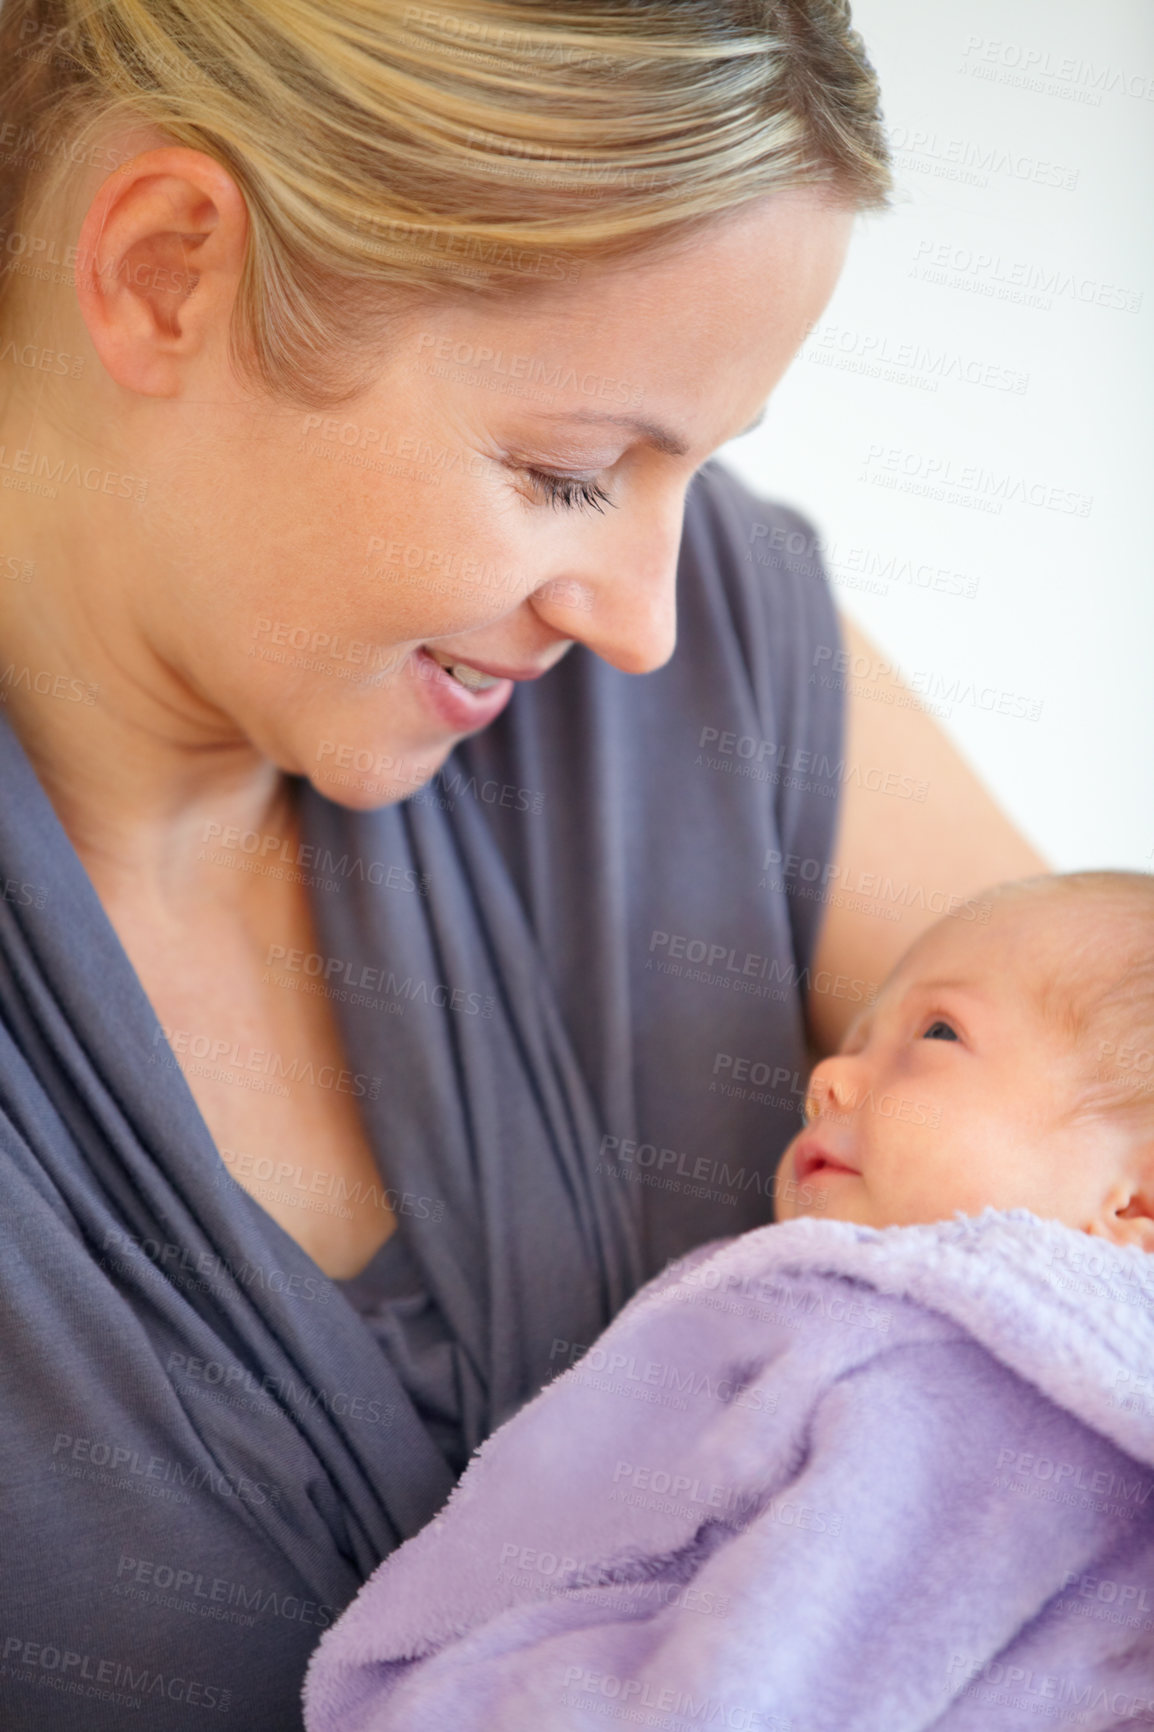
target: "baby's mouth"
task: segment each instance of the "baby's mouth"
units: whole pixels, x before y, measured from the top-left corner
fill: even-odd
[[[835,1155],[816,1141],[803,1133],[794,1153],[794,1165],[795,1179],[799,1184],[809,1180],[839,1173],[860,1176],[860,1170],[839,1155]]]

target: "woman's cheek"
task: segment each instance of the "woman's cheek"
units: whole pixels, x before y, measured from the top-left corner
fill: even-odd
[[[542,580],[513,537],[478,540],[474,534],[451,534],[423,522],[403,524],[369,536],[356,574],[359,609],[367,626],[372,621],[394,641],[420,642],[475,631],[497,623],[516,611]]]

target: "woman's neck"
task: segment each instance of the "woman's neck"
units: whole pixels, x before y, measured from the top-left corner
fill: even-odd
[[[42,502],[16,496],[4,539],[33,570],[30,583],[0,581],[0,703],[66,831],[105,901],[146,891],[186,905],[199,880],[220,881],[196,860],[205,836],[283,828],[292,804],[289,782],[228,719],[206,705],[154,648],[132,605],[133,592],[145,589],[124,566],[134,550],[116,537],[117,523],[102,536],[102,500],[84,498],[85,521],[71,526],[66,506],[48,523]]]
[[[295,828],[295,784],[252,752],[189,753],[125,727],[91,721],[93,710],[80,702],[46,724],[23,687],[3,706],[63,827],[106,906],[143,900],[189,911],[207,895],[216,903],[234,876],[213,871],[205,862],[230,833],[288,836]],[[238,879],[233,887],[242,900],[248,887]],[[8,669],[8,652],[2,651],[0,675]]]

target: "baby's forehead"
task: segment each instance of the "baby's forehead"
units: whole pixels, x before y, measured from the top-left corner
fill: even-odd
[[[886,985],[907,988],[930,978],[947,977],[979,981],[988,977],[999,956],[1004,956],[1005,922],[998,918],[989,903],[980,912],[981,917],[968,920],[947,916],[936,921],[913,941],[892,970]],[[1013,950],[1020,950],[1021,930],[1015,928]],[[992,930],[996,923],[997,942]]]
[[[1090,909],[1073,897],[1056,894],[993,895],[985,904],[987,919],[944,916],[917,938],[896,966],[883,990],[904,994],[938,982],[979,992],[989,1000],[1009,1001],[1038,1011],[1045,1021],[1072,1036],[1084,1028],[1090,1009],[1116,976],[1109,960],[1117,949],[1116,914],[1108,908]]]
[[[1039,877],[996,885],[935,922],[916,938],[880,987],[874,1001],[847,1030],[843,1048],[859,1041],[878,1015],[888,1016],[899,1002],[943,992],[942,1014],[949,1007],[949,986],[986,1001],[977,1014],[983,1023],[992,1008],[996,1022],[1017,1033],[1059,1039],[1069,1052],[1096,1059],[1138,1038],[1154,1051],[1154,874],[1104,871]],[[1146,1075],[1144,1100],[1154,1094]]]
[[[1068,979],[1074,991],[1074,979],[1085,972],[1073,965],[1086,947],[1086,933],[1073,910],[1061,906],[1061,899],[993,898],[981,904],[971,901],[966,912],[940,918],[916,939],[895,966],[883,990],[905,992],[924,984],[941,983],[985,992],[1030,992],[1044,979]]]

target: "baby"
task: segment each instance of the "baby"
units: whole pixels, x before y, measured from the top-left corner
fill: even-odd
[[[1038,878],[1000,886],[978,900],[991,910],[983,926],[945,917],[910,947],[867,1010],[851,1025],[838,1055],[818,1063],[810,1079],[805,1128],[789,1145],[777,1172],[776,1211],[779,1221],[811,1211],[880,1228],[946,1220],[956,1212],[1022,1208],[1123,1245],[1154,1249],[1154,875],[1100,872]],[[900,1104],[883,1115],[876,1105],[888,1096]]]
[[[615,1721],[685,1732],[712,1727],[764,1732],[1008,1732],[1050,1720],[1093,1728],[1154,1724],[1154,1396],[1154,1092],[1154,876],[1101,872],[1028,880],[991,890],[987,925],[942,919],[914,943],[834,1055],[812,1072],[804,1127],[784,1152],[777,1179],[778,1224],[694,1250],[647,1284],[582,1360],[512,1418],[477,1453],[441,1515],[382,1565],[315,1652],[304,1693],[308,1732],[574,1732]]]

